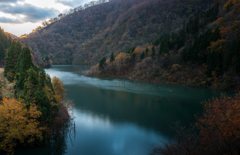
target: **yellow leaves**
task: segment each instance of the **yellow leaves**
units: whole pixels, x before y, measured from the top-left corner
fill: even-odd
[[[105,33],[109,31],[110,28],[109,27],[103,31],[105,31]]]
[[[57,100],[57,102],[61,102],[64,98],[66,94],[65,93],[66,90],[63,88],[63,84],[64,85],[62,81],[58,78],[54,76],[52,79],[52,84],[55,91],[55,97]]]
[[[128,54],[124,53],[119,53],[115,59],[116,60],[121,60],[127,57],[125,56]]]
[[[14,75],[10,70],[7,74],[8,79],[9,78],[13,78],[14,76]]]
[[[211,42],[211,45],[207,48],[210,53],[211,51],[211,53],[215,51],[220,52],[222,52],[222,46],[224,42],[225,44],[226,40],[222,39],[220,40],[215,41],[217,42]]]
[[[2,141],[0,141],[0,149],[3,150],[10,152],[13,152],[13,149],[16,145],[17,139],[22,144],[27,137],[28,142],[32,142],[36,139],[34,138],[38,138],[42,139],[42,130],[44,130],[44,128],[38,128],[39,123],[36,119],[40,117],[41,116],[41,112],[37,110],[37,108],[35,104],[30,104],[30,106],[29,110],[27,110],[26,105],[22,103],[14,98],[3,98],[3,102],[2,106],[0,103],[0,139],[2,139]]]
[[[231,5],[232,5],[234,0],[230,0],[223,6],[223,10],[227,10],[227,8]]]

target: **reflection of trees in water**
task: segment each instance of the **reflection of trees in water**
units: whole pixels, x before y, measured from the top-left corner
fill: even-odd
[[[66,152],[67,147],[66,142],[68,140],[70,140],[71,144],[72,145],[73,145],[73,141],[76,135],[75,126],[75,122],[72,120],[69,121],[63,125],[59,127],[56,127],[53,132],[51,136],[51,139],[49,143],[45,146],[47,151],[48,155],[64,155]]]
[[[67,69],[67,71],[75,73],[79,75],[80,76],[85,75],[86,71],[90,69],[92,67],[88,65],[71,65],[73,66],[69,66]]]

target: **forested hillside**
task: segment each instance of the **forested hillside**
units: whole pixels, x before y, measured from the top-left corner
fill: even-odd
[[[207,9],[190,16],[189,21],[183,24],[180,30],[176,32],[172,31],[161,35],[148,46],[136,47],[130,48],[128,52],[122,52],[116,56],[112,54],[110,59],[102,58],[97,65],[92,67],[91,71],[87,72],[89,76],[119,76],[126,77],[131,79],[152,81],[159,82],[168,82],[194,86],[201,87],[209,87],[215,89],[239,89],[240,80],[240,50],[240,0],[229,0],[227,1],[216,1]]]
[[[116,55],[122,52],[126,52],[133,47],[145,47],[151,45],[153,41],[165,32],[173,31],[177,33],[180,29],[184,22],[188,22],[190,15],[195,15],[206,9],[212,5],[212,1],[206,0],[133,0],[113,0],[108,2],[100,1],[97,3],[91,3],[74,9],[67,15],[60,14],[58,17],[43,23],[43,26],[36,29],[28,35],[21,36],[22,41],[33,49],[33,54],[36,61],[40,63],[47,57],[54,62],[53,64],[75,64],[93,64],[99,61],[103,57],[110,57],[112,52]]]

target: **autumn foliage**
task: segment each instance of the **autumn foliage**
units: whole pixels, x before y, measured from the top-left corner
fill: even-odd
[[[225,95],[221,95],[220,98],[214,98],[202,103],[204,107],[204,111],[200,118],[198,117],[196,124],[191,126],[187,128],[183,126],[178,122],[174,123],[174,129],[176,133],[176,143],[167,143],[162,146],[158,146],[153,150],[152,154],[156,154],[158,153],[166,155],[187,155],[185,154],[194,155],[239,155],[240,153],[240,93],[239,91],[234,97],[227,96]]]
[[[0,150],[3,150],[9,152],[13,152],[13,148],[16,147],[17,143],[33,143],[36,138],[41,139],[42,139],[42,132],[44,129],[43,127],[39,127],[39,122],[36,120],[41,116],[41,112],[37,110],[37,106],[34,104],[30,104],[30,108],[28,109],[27,110],[26,105],[19,101],[14,98],[3,98],[3,104],[0,104]]]
[[[62,101],[64,98],[66,94],[65,93],[66,90],[63,88],[63,84],[64,85],[62,81],[58,78],[54,76],[52,79],[52,84],[55,91],[55,98],[56,98],[58,103]]]
[[[200,136],[202,137],[200,140],[201,145],[201,149],[205,150],[209,154],[227,154],[231,152],[231,154],[239,154],[240,152],[239,148],[240,144],[240,92],[233,97],[223,95],[219,98],[220,99],[216,98],[211,101],[206,102],[203,104],[205,110],[202,117],[198,119],[197,126],[200,130]]]

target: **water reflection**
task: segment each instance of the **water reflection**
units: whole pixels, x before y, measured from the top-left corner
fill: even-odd
[[[155,142],[158,143],[160,139],[164,141],[168,140],[164,137],[161,137],[154,132],[150,132],[131,123],[115,123],[110,120],[109,117],[101,116],[93,114],[91,112],[78,111],[76,114],[76,119],[75,119],[77,126],[76,125],[77,135],[75,141],[75,145],[67,150],[68,154],[76,154],[80,151],[83,154],[102,154],[117,155],[136,154],[141,155],[148,154],[152,147],[151,143]]]
[[[192,88],[185,89],[184,87],[176,85],[158,84],[158,88],[154,86],[157,84],[145,82],[138,82],[116,78],[96,78],[86,77],[83,75],[90,66],[54,66],[50,69],[45,70],[51,77],[56,76],[60,78],[65,84],[64,88],[67,90],[67,97],[74,101],[74,120],[76,124],[76,135],[72,142],[69,138],[65,138],[66,154],[71,155],[79,154],[88,155],[97,155],[101,154],[108,155],[144,155],[150,152],[154,143],[163,142],[172,140],[173,133],[169,128],[170,124],[175,121],[182,120],[184,124],[187,124],[195,122],[194,114],[203,111],[200,102],[213,96],[219,96],[221,92],[212,90]],[[44,154],[44,148],[35,148],[34,154]],[[28,149],[30,150],[18,151],[18,153],[31,154],[34,149]],[[159,94],[161,97],[161,102],[157,102]]]

